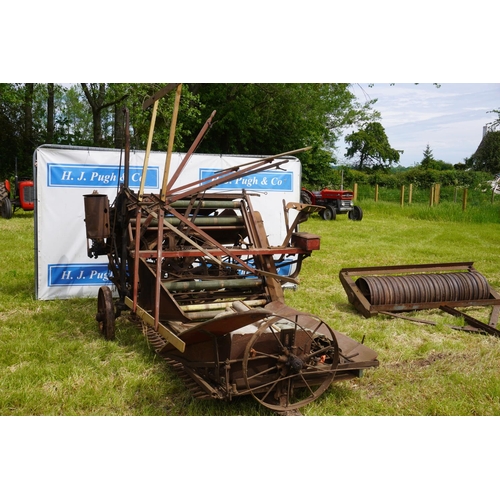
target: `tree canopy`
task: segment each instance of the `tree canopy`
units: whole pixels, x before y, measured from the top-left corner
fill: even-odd
[[[418,168],[428,170],[438,170],[436,171],[445,170],[453,170],[455,166],[442,160],[435,159],[431,150],[429,144],[427,144],[426,148],[423,152],[423,158],[419,165],[417,165]]]
[[[214,125],[198,151],[209,153],[221,152],[232,154],[273,154],[310,146],[314,149],[300,156],[306,182],[318,181],[329,172],[334,156],[335,144],[345,127],[366,122],[378,114],[371,109],[372,101],[362,105],[357,101],[348,84],[189,84],[189,89],[198,97],[205,114],[217,109]]]
[[[500,131],[491,131],[486,133],[476,151],[471,158],[474,170],[489,172],[493,174],[500,173]]]
[[[378,122],[373,122],[368,124],[363,128],[346,136],[345,140],[349,145],[345,154],[346,158],[356,158],[356,167],[361,170],[366,167],[377,168],[383,168],[388,167],[395,163],[399,162],[401,152],[391,147],[383,126]]]
[[[217,112],[214,123],[197,152],[225,154],[274,154],[309,146],[313,149],[301,157],[305,179],[321,178],[329,169],[334,157],[335,143],[345,127],[363,124],[379,115],[371,107],[373,101],[360,104],[348,84],[243,84],[184,84],[174,146],[177,151],[186,151],[213,110]],[[152,109],[142,110],[142,103],[166,84],[82,83],[67,87],[51,84],[0,84],[0,122],[3,132],[0,142],[0,173],[4,176],[11,173],[15,157],[29,176],[33,151],[48,140],[57,144],[109,147],[121,147],[123,132],[123,106],[129,108],[132,147],[138,149],[146,148]],[[171,113],[174,94],[160,100],[152,149],[165,150],[168,140]]]
[[[303,165],[303,184],[320,187],[330,182],[335,171],[332,167],[338,163],[335,153],[336,142],[348,126],[359,130],[347,136],[349,158],[355,159],[359,168],[386,169],[399,161],[399,151],[392,148],[381,124],[379,113],[373,110],[374,101],[358,102],[351,84],[343,83],[234,83],[226,84],[189,83],[183,85],[175,138],[174,150],[181,152],[188,149],[212,111],[216,110],[214,122],[197,151],[201,153],[265,155],[275,154],[310,146],[311,150],[298,155]],[[20,176],[31,176],[33,152],[43,143],[52,144],[122,148],[124,134],[123,107],[129,109],[131,148],[146,149],[152,109],[142,110],[142,103],[163,87],[165,83],[88,83],[68,85],[31,83],[0,83],[0,180],[12,175],[17,160]],[[486,169],[494,174],[499,171],[495,142],[499,120],[492,124],[492,130],[463,168]],[[153,150],[166,150],[174,98],[172,93],[159,100],[157,122],[152,145]],[[448,170],[449,164],[433,158],[428,145],[431,157],[422,161],[422,167],[427,163],[430,170]],[[498,109],[491,112],[499,115]]]

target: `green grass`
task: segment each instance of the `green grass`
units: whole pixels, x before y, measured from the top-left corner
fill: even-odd
[[[461,325],[460,320],[438,311],[418,312],[414,316],[439,322],[436,327],[381,316],[365,319],[350,306],[338,277],[341,268],[350,267],[472,261],[493,287],[500,290],[498,250],[500,244],[499,205],[486,202],[477,212],[491,214],[481,220],[443,204],[431,209],[423,204],[400,207],[397,203],[360,200],[364,213],[363,221],[353,222],[343,215],[328,223],[313,215],[300,229],[321,235],[321,249],[304,262],[298,291],[286,291],[286,303],[298,309],[317,314],[334,329],[366,344],[378,352],[381,367],[366,371],[363,378],[332,385],[325,395],[301,410],[307,415],[500,415],[500,338],[454,330],[447,325]],[[108,342],[99,334],[95,320],[96,300],[77,300],[35,301],[34,293],[33,214],[16,213],[11,220],[0,219],[0,415],[273,415],[251,398],[238,398],[231,402],[213,401],[204,402],[193,399],[181,381],[147,344],[139,329],[124,316],[117,320],[116,342]],[[466,312],[488,322],[489,309],[472,308]]]

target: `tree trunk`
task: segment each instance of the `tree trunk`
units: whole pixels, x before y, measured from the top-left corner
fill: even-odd
[[[23,149],[26,156],[30,156],[33,152],[33,116],[32,109],[33,105],[34,87],[34,83],[26,83],[25,86],[24,113],[24,142]]]
[[[123,107],[115,103],[114,110],[114,147],[119,149],[124,147],[124,118]]]
[[[98,147],[102,146],[102,133],[101,112],[101,108],[92,108],[93,124],[93,144]]]
[[[48,93],[47,106],[47,127],[46,142],[51,145],[54,141],[54,116],[55,112],[54,105],[54,83],[48,83],[47,86]]]
[[[24,114],[25,116],[25,137],[32,137],[32,109],[34,90],[34,83],[26,83],[25,86]]]
[[[102,146],[102,135],[101,112],[103,108],[103,104],[105,93],[105,84],[101,82],[97,88],[95,84],[91,84],[91,88],[90,90],[86,83],[81,83],[82,88],[91,108],[93,120],[93,146]]]

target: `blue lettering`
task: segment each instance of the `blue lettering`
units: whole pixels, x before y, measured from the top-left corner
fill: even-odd
[[[47,186],[52,187],[89,188],[110,187],[118,187],[119,183],[124,181],[123,167],[115,165],[104,165],[50,164],[47,165]],[[145,189],[159,189],[159,166],[149,166],[147,172],[146,176]],[[132,167],[131,165],[129,175],[129,185],[132,189],[140,187],[142,173],[142,167]]]

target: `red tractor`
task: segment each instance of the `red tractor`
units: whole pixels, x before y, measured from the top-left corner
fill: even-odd
[[[359,221],[363,218],[363,213],[361,207],[354,205],[353,199],[355,194],[351,191],[324,189],[320,191],[312,191],[302,188],[301,195],[301,202],[307,204],[319,206],[324,206],[323,210],[319,212],[321,217],[325,220],[335,220],[337,215],[347,213],[349,219]]]
[[[16,162],[15,185],[14,193],[12,191],[12,187],[10,181],[0,182],[0,213],[3,218],[10,219],[17,208],[21,208],[25,211],[30,211],[34,210],[34,182],[31,180],[18,180],[17,169],[17,162]]]

